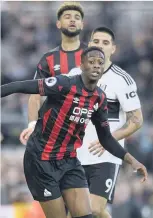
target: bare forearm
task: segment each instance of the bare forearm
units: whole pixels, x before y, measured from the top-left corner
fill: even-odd
[[[45,96],[40,96],[39,94],[37,95],[30,95],[29,99],[28,108],[28,116],[29,122],[35,121],[38,120],[38,112],[43,103],[46,98]]]
[[[113,137],[117,140],[120,140],[125,138],[131,135],[139,129],[140,129],[143,123],[143,119],[141,110],[139,108],[138,110],[132,111],[127,113],[127,120],[125,124],[119,129],[112,133]]]
[[[30,95],[28,106],[28,116],[29,122],[38,120],[38,112],[41,106],[41,96],[39,95]]]

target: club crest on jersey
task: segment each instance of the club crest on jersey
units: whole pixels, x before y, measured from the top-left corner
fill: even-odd
[[[55,85],[57,81],[56,77],[50,77],[46,79],[45,78],[45,82],[47,86],[51,87]]]

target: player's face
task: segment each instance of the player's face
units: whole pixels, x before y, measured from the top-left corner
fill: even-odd
[[[83,28],[83,23],[82,18],[80,12],[73,10],[68,10],[64,11],[60,18],[61,19],[57,21],[57,28],[59,28],[62,32],[65,35],[69,37],[73,37],[79,35],[81,31]]]
[[[101,52],[94,50],[96,51],[92,51],[88,52],[87,56],[84,58],[84,62],[81,64],[81,68],[83,72],[88,79],[89,81],[96,82],[100,79],[104,71],[104,56]]]
[[[115,52],[116,48],[116,47],[113,42],[112,39],[112,38],[108,33],[102,32],[97,32],[95,33],[94,33],[92,37],[90,43],[89,41],[89,46],[95,46],[101,49],[103,50],[101,51],[103,51],[105,55],[105,60],[107,60],[105,61],[110,60],[111,55]]]

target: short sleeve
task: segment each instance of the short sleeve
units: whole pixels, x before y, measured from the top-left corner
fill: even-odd
[[[69,78],[66,77],[62,75],[58,75],[60,76],[45,78],[47,79],[39,79],[38,81],[39,91],[40,95],[45,96],[50,96],[54,97],[64,95],[68,90],[69,92],[70,86]]]
[[[129,84],[127,84],[125,80],[121,78],[121,82],[120,80],[118,87],[117,85],[116,90],[117,97],[123,110],[124,111],[126,112],[134,110],[141,108],[141,106],[139,98],[137,92],[137,87],[135,82],[131,76],[129,74],[128,76],[130,79],[131,83]]]
[[[46,59],[46,55],[44,55],[41,59],[37,65],[36,73],[35,74],[34,79],[48,78],[48,77],[52,76],[52,72],[50,72],[47,60]]]

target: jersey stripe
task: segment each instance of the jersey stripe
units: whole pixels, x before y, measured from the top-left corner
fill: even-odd
[[[76,52],[75,53],[75,63],[77,67],[80,67],[81,61],[81,55],[83,50],[82,49]]]
[[[70,142],[71,136],[75,135],[74,134],[74,131],[76,127],[77,123],[73,122],[72,122],[69,127],[67,131],[67,133],[63,142],[60,149],[59,153],[57,155],[57,159],[63,159],[64,153],[66,152],[68,143]],[[83,96],[81,96],[79,102],[78,107],[84,107],[81,105],[83,105],[85,101],[85,97]]]
[[[92,110],[95,103],[96,103],[99,96],[98,97],[98,93],[96,90],[95,93],[91,97],[87,99],[85,103],[88,104],[88,110]],[[80,147],[80,145],[82,142],[82,138],[80,139],[79,135],[81,130],[80,128],[76,135],[78,136],[78,140],[77,138],[74,144],[74,150],[70,153],[70,157],[74,157],[76,156],[76,152],[75,150]],[[83,88],[82,93],[87,97],[88,94],[89,96],[89,93],[87,93]],[[82,128],[83,132],[86,127],[87,125],[87,123],[85,123],[83,129]]]
[[[42,132],[44,132],[47,122],[49,118],[50,115],[51,117],[51,110],[53,109],[49,109],[44,115],[43,120],[43,127]]]
[[[127,84],[128,85],[130,85],[126,77],[119,73],[112,67],[112,69],[111,67],[112,71],[123,78]]]
[[[113,182],[110,193],[109,194],[109,200],[111,200],[112,195],[113,191],[117,178],[118,172],[119,174],[119,169],[120,165],[118,164],[116,164],[115,167],[115,172]]]
[[[126,81],[127,85],[130,85],[132,83],[128,80],[130,79],[125,75],[116,69],[114,68],[114,64],[112,68],[111,68],[113,72],[119,75],[120,76]]]
[[[99,107],[100,108],[104,101],[105,97],[104,93],[102,93],[102,97],[100,102]]]
[[[121,73],[128,77],[128,78],[130,82],[130,84],[133,84],[133,81],[130,75],[124,71],[116,65],[113,65],[115,69],[119,71]]]
[[[74,53],[69,52],[68,54],[67,52],[68,62],[68,73],[74,68],[76,67],[74,55]],[[73,67],[72,68],[72,66],[73,66]]]
[[[70,153],[70,157],[75,157],[76,155],[76,153],[75,148],[76,148],[80,147],[80,143],[82,143],[82,142],[79,136],[81,130],[78,125],[77,127],[76,125],[76,129],[74,133],[77,138],[74,142],[73,139],[71,139],[70,144],[74,143],[72,144],[74,144],[72,148],[72,151]],[[89,94],[87,91],[82,88],[82,91],[81,89],[82,96],[86,97],[85,98],[85,102],[81,102],[81,101],[79,102],[80,106],[80,107],[84,107],[84,105],[88,105],[89,103],[89,98],[87,98]]]
[[[62,127],[67,114],[70,109],[73,102],[73,97],[74,99],[75,92],[74,92],[75,86],[72,86],[71,90],[70,91],[67,95],[64,101],[62,106],[61,107],[57,117],[56,122],[55,122],[51,132],[48,140],[46,145],[45,146],[43,153],[48,153],[48,155],[46,157],[45,155],[45,159],[41,159],[44,160],[49,160],[49,158],[50,154],[49,154],[50,152],[51,153],[54,147],[56,140],[58,137],[60,131]],[[72,90],[71,92],[72,88],[74,94],[72,96]],[[42,158],[44,158],[44,157],[43,155]]]
[[[47,56],[46,58],[49,68],[49,70],[52,78],[53,77],[55,76],[54,65],[54,55],[50,55],[52,56]]]
[[[67,53],[66,53],[61,50],[60,51],[60,67],[61,71],[60,69],[61,73],[61,74],[65,74],[68,73],[68,62]]]
[[[55,51],[57,52],[54,52],[54,69],[55,75],[60,75],[61,74],[60,69],[61,68],[60,63],[60,56],[59,51]]]

